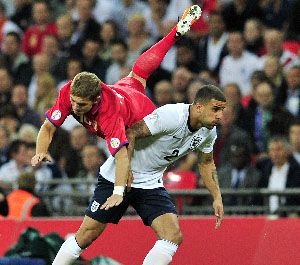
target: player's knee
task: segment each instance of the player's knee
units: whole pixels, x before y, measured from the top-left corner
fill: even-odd
[[[76,240],[80,248],[84,249],[91,245],[93,241],[97,239],[100,234],[99,230],[97,229],[79,229],[79,230],[76,234]]]
[[[183,239],[183,237],[182,233],[180,229],[179,230],[178,228],[174,234],[174,238],[172,242],[178,245],[178,246],[182,243]]]
[[[165,237],[167,238],[163,238],[174,243],[178,245],[178,246],[182,243],[183,239],[183,236],[180,229],[179,228],[175,230],[174,230]]]

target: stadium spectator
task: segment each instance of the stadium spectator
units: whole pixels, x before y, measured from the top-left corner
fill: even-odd
[[[100,48],[100,44],[98,40],[88,39],[87,38],[84,42],[82,49],[82,55],[81,59],[83,63],[83,67],[84,71],[87,71],[96,74],[101,80],[105,80],[105,76],[109,63],[107,62],[102,60],[99,55]]]
[[[72,44],[75,46],[72,48],[73,56],[78,56],[78,52],[81,52],[85,41],[89,39],[95,40],[99,40],[99,34],[100,26],[94,18],[93,16],[93,12],[95,1],[93,0],[78,0],[76,3],[76,10],[78,13],[78,18],[75,19],[74,24],[75,25],[72,37]]]
[[[296,54],[294,54],[290,51],[284,48],[283,46],[284,40],[284,36],[283,32],[280,31],[275,29],[267,29],[264,33],[264,43],[266,55],[263,56],[260,59],[261,68],[262,68],[265,62],[266,56],[267,55],[273,55],[279,57],[284,71],[286,71],[292,67],[296,65],[299,65],[299,60]]]
[[[7,200],[8,204],[9,212],[7,216],[8,218],[17,219],[25,219],[33,217],[46,217],[50,216],[50,214],[45,203],[41,200],[43,199],[37,197],[34,193],[36,182],[35,178],[34,173],[30,172],[23,172],[19,174],[17,182],[18,182],[18,188],[13,191],[7,195]]]
[[[248,19],[245,23],[244,29],[243,30],[243,34],[245,41],[245,46],[246,50],[259,56],[261,55],[264,43],[263,42],[263,25],[261,21],[257,19],[253,18],[252,19]]]
[[[300,117],[300,66],[295,66],[293,67],[287,71],[286,76],[287,85],[286,89],[279,90],[277,99],[278,98],[277,102],[286,107],[286,108],[292,115],[296,117]]]
[[[0,167],[5,163],[8,161],[8,151],[11,140],[10,137],[10,133],[8,129],[5,126],[1,125],[0,126]]]
[[[93,145],[85,145],[81,153],[84,169],[80,171],[76,177],[81,178],[83,178],[89,180],[94,180],[96,184],[97,180],[99,171],[99,167],[103,164],[106,159],[106,156],[97,146]],[[86,184],[83,183],[76,186],[79,191],[93,193],[95,188],[95,184]]]
[[[38,133],[38,129],[32,125],[30,124],[24,124],[19,128],[18,133],[18,140],[22,141],[26,143],[35,143],[37,139]],[[30,163],[29,164],[30,166]]]
[[[286,92],[287,90],[287,83],[283,68],[278,57],[272,55],[268,55],[266,58],[263,71],[268,79],[272,84],[274,94],[275,98],[275,102],[279,104],[279,105],[283,105],[282,98],[280,98],[285,90]]]
[[[112,19],[115,21],[118,26],[120,34],[121,34],[122,38],[126,38],[130,30],[128,26],[129,21],[132,16],[136,14],[140,14],[144,19],[145,17],[144,13],[150,12],[150,8],[148,3],[142,1],[136,0],[119,0],[117,4],[114,6]]]
[[[298,164],[295,159],[291,156],[289,156],[289,150],[290,146],[288,141],[286,137],[278,136],[273,136],[270,140],[268,144],[268,149],[269,159],[263,160],[257,164],[257,168],[262,172],[262,176],[259,185],[260,188],[267,188],[272,191],[281,191],[287,188],[293,188],[300,187],[300,168]],[[279,207],[286,205],[300,205],[299,198],[293,197],[288,197],[272,195],[269,201],[269,208],[270,214],[277,214],[283,216],[286,214],[286,211],[281,211]]]
[[[146,27],[152,39],[157,40],[163,36],[164,36],[164,24],[168,22],[168,16],[167,12],[168,8],[169,0],[153,0],[149,1],[149,8],[143,13],[146,23]],[[174,15],[173,20],[175,16]]]
[[[106,72],[105,82],[109,85],[111,85],[115,83],[119,80],[121,79],[122,71],[123,73],[124,69],[129,70],[127,74],[128,75],[130,71],[130,67],[129,69],[127,58],[128,60],[128,48],[125,42],[120,41],[116,41],[118,42],[113,43],[111,48],[112,56],[112,60]]]
[[[128,63],[130,67],[132,67],[134,63],[142,53],[145,50],[152,46],[155,40],[151,39],[151,38],[146,30],[144,17],[139,13],[135,13],[128,18],[128,35],[126,39],[126,42],[128,46]]]
[[[156,106],[157,107],[163,106],[164,105],[173,103],[172,92],[172,85],[170,81],[168,80],[162,80],[158,82],[157,82],[154,88],[154,98]]]
[[[195,55],[196,53],[196,49],[193,41],[189,38],[185,37],[178,41],[176,45],[177,49],[176,56],[176,63],[177,67],[184,67],[186,68],[193,73],[198,73],[200,70],[200,64],[199,64]]]
[[[261,177],[260,172],[256,168],[251,165],[251,151],[248,146],[242,142],[238,141],[231,144],[230,149],[230,163],[220,167],[218,170],[220,188],[246,189],[249,188],[257,188]],[[240,197],[230,196],[224,196],[223,202],[225,206],[228,205],[244,205],[242,206],[251,205],[254,203],[254,198],[251,196]]]
[[[34,107],[35,98],[37,89],[37,76],[43,73],[50,73],[51,64],[50,63],[50,59],[48,55],[44,54],[38,54],[33,57],[33,75],[31,76],[31,80],[28,87],[28,103],[30,107]]]
[[[30,81],[30,78],[32,74],[32,69],[30,60],[21,50],[21,36],[14,32],[8,32],[4,38],[3,48],[2,51],[2,55],[13,78],[14,83],[22,83],[28,85]]]
[[[300,123],[298,119],[296,119],[296,120],[292,122],[289,128],[289,138],[290,148],[290,152],[293,157],[298,163],[300,166]]]
[[[189,84],[193,78],[193,74],[187,69],[183,67],[179,67],[173,72],[171,81],[173,89],[173,98],[174,102],[186,102],[188,101],[186,93]]]
[[[229,83],[236,83],[240,86],[242,96],[248,96],[252,93],[251,88],[251,83],[250,81],[252,73],[256,70],[258,70],[259,64],[259,59],[256,55],[249,52],[245,49],[245,42],[243,36],[241,32],[236,31],[229,34],[227,45],[228,50],[229,54],[225,56],[223,60],[221,65],[219,74],[220,82],[221,86],[225,86]]]
[[[35,96],[34,107],[34,108],[39,114],[43,121],[44,119],[44,114],[47,109],[53,105],[57,96],[57,91],[55,83],[55,81],[52,75],[48,73],[42,73],[37,76],[37,88]]]
[[[57,18],[56,22],[57,28],[57,35],[59,50],[62,54],[63,56],[68,57],[69,57],[72,52],[73,47],[72,44],[72,37],[74,29],[72,18],[70,15],[62,15]]]
[[[267,156],[267,152],[268,144],[269,140],[272,135],[287,135],[289,126],[294,117],[286,110],[282,107],[278,106],[274,103],[274,94],[272,86],[270,82],[263,82],[257,86],[255,94],[255,98],[257,105],[255,109],[249,110],[251,118],[250,119],[250,123],[251,129],[250,134],[255,144],[255,150],[256,154],[258,154],[257,158],[260,159]]]
[[[283,31],[281,32],[286,32],[286,31],[288,27],[289,18],[291,11],[292,1],[279,0],[273,1],[265,0],[263,0],[259,2],[264,14],[263,18],[263,22],[267,29],[268,28],[273,28]]]
[[[114,21],[110,20],[105,22],[101,25],[100,34],[99,32],[100,42],[100,48],[99,55],[102,60],[106,61],[110,61],[112,58],[112,52],[113,44],[118,40],[119,36],[118,28]]]
[[[237,31],[235,30],[242,31],[245,23],[248,19],[252,18],[263,19],[264,14],[263,11],[259,5],[259,1],[245,0],[233,0],[223,6],[222,11],[227,31]]]
[[[60,51],[57,36],[53,35],[45,35],[42,41],[42,53],[43,53],[49,56],[50,60],[50,72],[55,79],[57,83],[62,80],[64,79],[65,69],[65,62],[67,57]]]
[[[24,31],[32,24],[32,7],[33,1],[31,0],[24,0],[20,1],[14,1],[15,12],[14,13],[11,17],[11,20],[14,22]]]
[[[250,137],[246,131],[240,128],[235,124],[237,115],[233,106],[227,105],[223,112],[223,115],[218,128],[218,137],[216,140],[214,150],[214,159],[216,167],[218,168],[225,165],[230,162],[230,149],[232,144],[238,140],[242,141],[245,145],[250,146],[249,148],[251,151],[252,142]]]
[[[197,59],[200,64],[201,69],[208,69],[213,71],[214,75],[218,76],[221,63],[223,58],[228,54],[227,45],[226,45],[228,38],[228,34],[226,30],[223,18],[221,14],[222,13],[214,12],[209,16],[208,25],[208,34],[199,39],[198,48]]]
[[[242,99],[240,90],[239,86],[235,83],[228,83],[223,89],[228,105],[229,105],[233,106],[236,114],[236,118],[235,122],[236,126],[248,132],[250,131],[250,125],[249,121],[250,117],[249,113],[246,108],[242,105]]]
[[[0,107],[0,125],[5,126],[9,131],[11,139],[16,139],[17,135],[17,132],[20,125],[19,120],[18,114],[16,109],[14,105],[10,104],[6,104]]]
[[[0,106],[3,106],[9,103],[11,96],[11,90],[13,82],[12,77],[9,72],[7,68],[1,67],[0,68]]]
[[[11,102],[15,107],[17,112],[20,124],[20,126],[23,124],[27,124],[25,123],[31,124],[37,128],[41,128],[40,127],[42,123],[40,114],[36,111],[28,106],[28,95],[27,88],[25,85],[21,84],[15,84],[12,89]]]
[[[10,144],[8,152],[9,161],[1,166],[0,169],[0,187],[4,188],[6,192],[7,191],[18,188],[17,187],[17,180],[20,173],[27,168],[28,164],[27,163],[28,160],[27,155],[27,150],[26,143],[18,140],[15,140]]]
[[[22,30],[13,22],[6,16],[5,11],[5,6],[1,1],[0,4],[0,23],[1,21],[0,28],[0,50],[4,49],[3,48],[3,41],[7,33],[12,32],[14,32],[20,35],[22,35]]]
[[[38,0],[33,3],[32,10],[33,16],[35,23],[34,25],[30,27],[26,30],[22,40],[22,50],[26,55],[31,57],[41,52],[42,48],[42,42],[45,35],[57,35],[57,29],[56,24],[50,21],[50,8],[48,2],[42,0]]]

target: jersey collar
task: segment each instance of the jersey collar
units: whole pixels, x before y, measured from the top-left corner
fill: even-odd
[[[91,110],[92,115],[94,115],[99,109],[100,108],[103,96],[102,91],[101,92],[100,98],[97,104],[95,104],[95,105]]]

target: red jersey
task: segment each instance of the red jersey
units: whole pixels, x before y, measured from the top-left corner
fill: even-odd
[[[112,86],[101,83],[102,88],[100,100],[88,113],[78,116],[73,112],[70,97],[70,89],[71,81],[62,88],[54,106],[46,112],[46,116],[54,126],[59,127],[61,126],[68,115],[71,115],[79,122],[90,131],[98,136],[106,139],[110,151],[112,155],[115,155],[118,150],[124,145],[128,144],[125,130],[152,112],[156,108],[152,101],[145,95],[144,87],[137,79],[130,77],[125,77]]]
[[[50,21],[44,31],[41,31],[40,27],[38,25],[34,25],[34,26],[28,28],[25,33],[22,42],[22,50],[26,55],[31,56],[32,56],[41,52],[42,46],[42,42],[45,35],[57,35],[57,27],[55,23],[51,22]]]

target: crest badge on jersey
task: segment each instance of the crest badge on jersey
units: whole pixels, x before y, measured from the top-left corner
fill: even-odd
[[[52,113],[51,118],[53,120],[59,120],[61,118],[61,114],[60,110],[56,110]]]
[[[114,148],[118,148],[120,145],[120,140],[117,138],[112,138],[110,142],[111,143],[111,147]]]
[[[199,147],[202,140],[202,136],[198,135],[195,135],[192,139],[192,140],[190,144],[190,149],[194,150]]]
[[[91,210],[92,212],[96,212],[98,209],[100,205],[99,203],[94,200],[91,206]]]
[[[158,116],[157,114],[150,114],[149,117],[150,120],[156,120]]]

